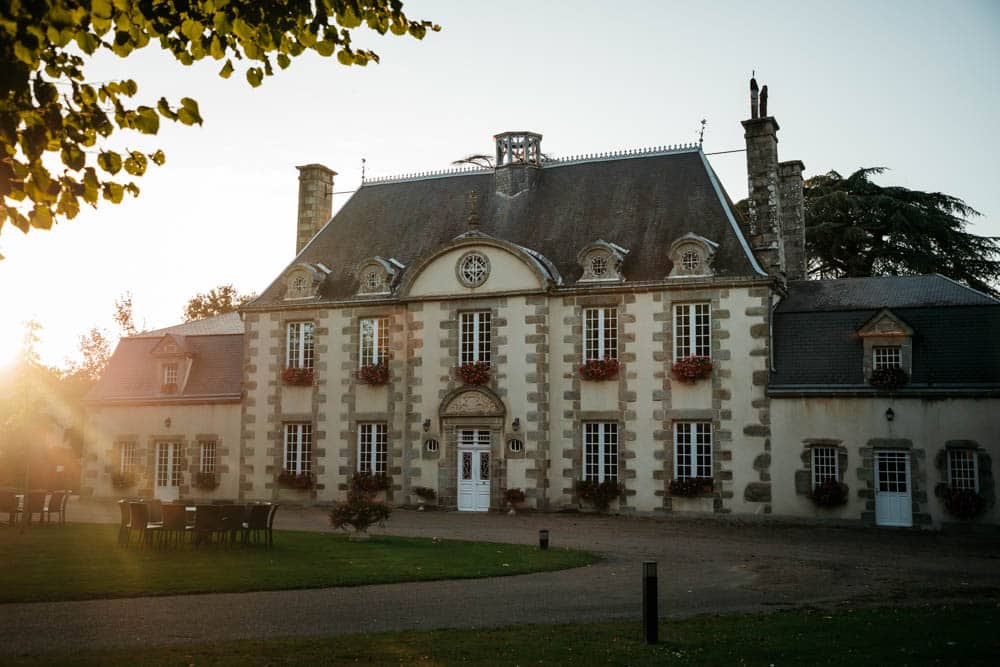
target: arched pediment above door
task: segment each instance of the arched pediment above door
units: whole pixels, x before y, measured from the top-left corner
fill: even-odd
[[[502,418],[506,412],[501,400],[489,389],[479,387],[475,388],[462,387],[449,394],[441,403],[440,417],[485,417]]]

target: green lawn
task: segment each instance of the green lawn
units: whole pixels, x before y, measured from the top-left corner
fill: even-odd
[[[871,610],[830,613],[814,611],[783,612],[765,615],[711,616],[661,623],[661,643],[650,647],[643,643],[640,623],[632,622],[553,626],[520,626],[490,630],[455,630],[346,636],[328,639],[243,642],[16,658],[5,663],[12,666],[52,664],[75,665],[276,665],[309,664],[445,665],[456,664],[489,665],[739,665],[835,665],[996,664],[1000,649],[1000,607],[994,602],[969,606]]]
[[[117,546],[117,525],[68,524],[63,527],[34,527],[22,535],[16,528],[0,527],[0,602],[68,600],[172,594],[310,588],[441,579],[477,578],[563,569],[591,564],[598,558],[585,552],[560,549],[542,551],[532,546],[380,536],[363,543],[349,542],[345,533],[276,531],[273,549],[208,546],[196,551],[189,547],[142,551],[134,546],[126,550]]]

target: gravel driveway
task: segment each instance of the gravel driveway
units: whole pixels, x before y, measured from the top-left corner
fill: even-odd
[[[0,654],[257,638],[321,636],[334,634],[432,628],[500,626],[515,623],[554,623],[640,617],[640,562],[655,559],[659,565],[660,613],[665,617],[714,612],[756,611],[806,605],[877,604],[1000,596],[1000,536],[932,533],[855,527],[841,528],[680,518],[653,519],[573,514],[518,515],[396,510],[385,528],[371,531],[402,535],[536,544],[539,529],[550,529],[552,544],[599,552],[605,560],[593,566],[566,571],[490,579],[381,585],[352,588],[0,605]],[[321,510],[283,510],[278,512],[278,529],[329,530]],[[69,520],[117,522],[115,506],[79,501],[70,505]]]

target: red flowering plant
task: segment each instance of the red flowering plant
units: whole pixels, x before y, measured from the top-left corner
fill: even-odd
[[[177,393],[178,389],[177,383],[165,383],[161,385],[161,393],[168,394],[173,394]]]
[[[706,356],[689,356],[680,359],[674,363],[671,370],[675,378],[684,382],[690,383],[694,383],[699,380],[710,376],[713,368],[713,364],[711,358]]]
[[[847,485],[834,479],[827,479],[815,487],[810,493],[810,497],[817,506],[824,507],[834,507],[846,504],[848,500],[848,489]]]
[[[890,367],[878,369],[873,371],[869,380],[872,387],[882,391],[893,391],[907,384],[908,380],[908,375],[904,369],[897,367]]]
[[[215,473],[207,472],[196,472],[193,477],[193,484],[195,488],[206,491],[210,491],[216,489],[219,485],[220,482],[218,477]]]
[[[282,374],[282,379],[285,385],[300,386],[312,386],[314,379],[314,373],[313,369],[299,368],[286,368]]]
[[[670,481],[668,490],[670,495],[688,497],[695,497],[712,493],[714,486],[714,480],[710,477],[689,477],[687,478],[676,478]]]
[[[391,486],[392,479],[385,473],[354,472],[350,480],[350,492],[360,494],[372,496],[378,492],[388,490]]]
[[[486,385],[490,380],[491,364],[488,362],[480,361],[466,363],[461,365],[456,368],[456,374],[466,385]]]
[[[590,381],[599,381],[610,380],[616,378],[619,372],[620,366],[618,359],[608,357],[601,359],[595,359],[589,360],[579,367],[579,372],[582,379]]]
[[[355,376],[358,381],[363,384],[374,385],[384,385],[388,383],[390,376],[388,364],[386,361],[373,364],[367,364],[363,366],[355,372]]]
[[[277,478],[279,485],[288,488],[300,490],[310,490],[314,485],[315,481],[313,477],[310,473],[296,473],[283,468]]]
[[[606,512],[610,508],[610,503],[620,496],[623,492],[623,486],[616,481],[608,480],[601,482],[594,480],[577,480],[575,486],[578,497],[582,500],[591,504],[596,509],[602,512]]]
[[[952,487],[945,484],[939,484],[935,491],[936,495],[943,500],[946,510],[953,516],[959,519],[974,519],[986,509],[987,501],[983,495],[973,489],[961,489]]]

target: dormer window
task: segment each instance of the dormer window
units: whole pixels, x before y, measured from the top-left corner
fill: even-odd
[[[356,273],[359,286],[359,294],[366,295],[390,294],[393,284],[400,271],[404,268],[403,264],[394,259],[386,259],[376,256],[363,261],[357,268]]]
[[[712,275],[711,263],[718,244],[702,236],[692,233],[687,233],[673,242],[669,248],[668,258],[672,266],[668,278],[685,277],[700,277]]]
[[[873,346],[872,350],[873,354],[873,371],[892,368],[900,368],[902,364],[901,355],[901,348],[898,346]]]
[[[864,381],[880,389],[891,389],[886,383],[890,381],[890,385],[900,386],[908,381],[912,371],[913,329],[888,309],[882,309],[858,329],[857,335],[862,339]]]
[[[366,290],[370,292],[374,292],[379,291],[383,283],[382,277],[376,270],[372,269],[366,273],[364,279]]]
[[[316,297],[321,283],[330,270],[322,264],[313,264],[301,262],[294,265],[285,274],[285,299],[307,299]]]
[[[578,254],[577,260],[583,270],[579,282],[623,282],[622,266],[628,250],[615,244],[603,240],[599,240],[584,247]]]
[[[174,363],[165,364],[163,370],[163,385],[176,385],[178,381],[178,365]]]

